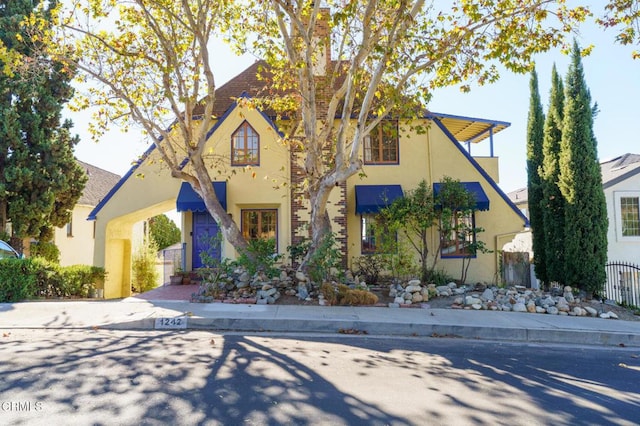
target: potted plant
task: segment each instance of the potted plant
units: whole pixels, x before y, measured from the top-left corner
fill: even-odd
[[[183,272],[181,268],[179,267],[174,267],[174,272],[170,277],[170,284],[173,285],[178,285],[182,284],[183,280]]]

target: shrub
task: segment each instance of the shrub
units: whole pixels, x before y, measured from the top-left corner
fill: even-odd
[[[350,289],[345,295],[340,302],[341,305],[359,306],[362,305],[372,305],[378,303],[378,297],[374,294],[366,290],[356,289]]]
[[[337,268],[340,266],[341,258],[341,254],[335,243],[335,235],[332,233],[328,233],[323,239],[314,254],[309,260],[308,265],[308,270],[311,280],[317,284],[327,281],[330,276],[330,272],[332,268]]]
[[[152,238],[145,238],[142,245],[137,250],[132,259],[132,273],[133,277],[132,287],[139,292],[146,292],[156,287],[158,282],[159,276],[156,267],[157,246]]]
[[[16,302],[32,298],[36,295],[37,289],[35,274],[31,273],[30,261],[18,259],[3,259],[0,263],[0,302]]]
[[[446,285],[455,279],[447,273],[447,272],[443,270],[439,270],[431,269],[428,274],[428,282],[436,285],[437,286]]]
[[[59,264],[60,260],[60,251],[56,245],[52,242],[35,242],[30,244],[30,257],[40,257],[46,259],[47,261]]]
[[[356,269],[356,273],[364,277],[367,284],[372,285],[377,284],[381,274],[388,269],[389,264],[388,255],[373,254],[371,255],[365,255],[354,258],[353,265]]]
[[[292,265],[297,265],[301,263],[306,255],[309,249],[311,242],[310,238],[303,238],[299,243],[291,245],[286,248],[289,253],[289,257]]]
[[[0,262],[0,302],[15,302],[29,299],[40,298],[75,297],[87,297],[90,291],[105,278],[104,268],[84,265],[77,265],[66,267],[62,267],[41,257],[33,257],[26,259],[5,259]]]
[[[62,277],[62,284],[61,289],[64,297],[76,296],[85,298],[89,296],[89,293],[102,283],[105,277],[105,273],[103,268],[86,265],[74,265],[60,268],[60,273]]]
[[[320,291],[327,302],[332,305],[348,305],[355,306],[376,304],[378,301],[378,297],[374,294],[367,290],[361,289],[352,289],[342,283],[335,286],[329,283],[323,283],[320,287]]]
[[[268,239],[263,239],[249,240],[247,251],[241,254],[237,261],[238,264],[246,269],[248,273],[252,275],[259,271],[264,271],[267,276],[272,277],[276,276],[279,272],[275,265],[280,260],[282,256],[277,254],[276,250],[275,239],[272,238]]]

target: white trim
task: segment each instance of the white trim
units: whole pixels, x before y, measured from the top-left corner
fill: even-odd
[[[616,239],[619,242],[640,242],[640,236],[622,236],[622,231],[621,198],[638,198],[640,202],[640,191],[614,191],[614,212]]]

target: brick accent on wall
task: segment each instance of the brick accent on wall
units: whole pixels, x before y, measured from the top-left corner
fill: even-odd
[[[292,245],[298,244],[306,238],[310,238],[309,221],[310,211],[309,206],[308,197],[302,186],[305,177],[303,169],[301,165],[302,158],[302,154],[299,149],[291,148],[290,152],[291,170],[291,239]],[[331,199],[335,199],[337,194],[337,200],[332,203],[337,213],[330,219],[332,223],[332,227],[336,235],[336,242],[340,251],[344,255],[341,261],[343,269],[347,267],[348,263],[346,255],[347,253],[347,221],[346,182],[343,182],[333,190]]]

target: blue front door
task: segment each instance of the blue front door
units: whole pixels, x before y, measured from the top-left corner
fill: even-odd
[[[203,261],[201,253],[206,253],[214,260],[219,261],[221,258],[221,238],[218,225],[208,212],[193,212],[193,230],[192,234],[193,242],[193,256],[192,265],[193,269],[214,265],[206,265]]]

